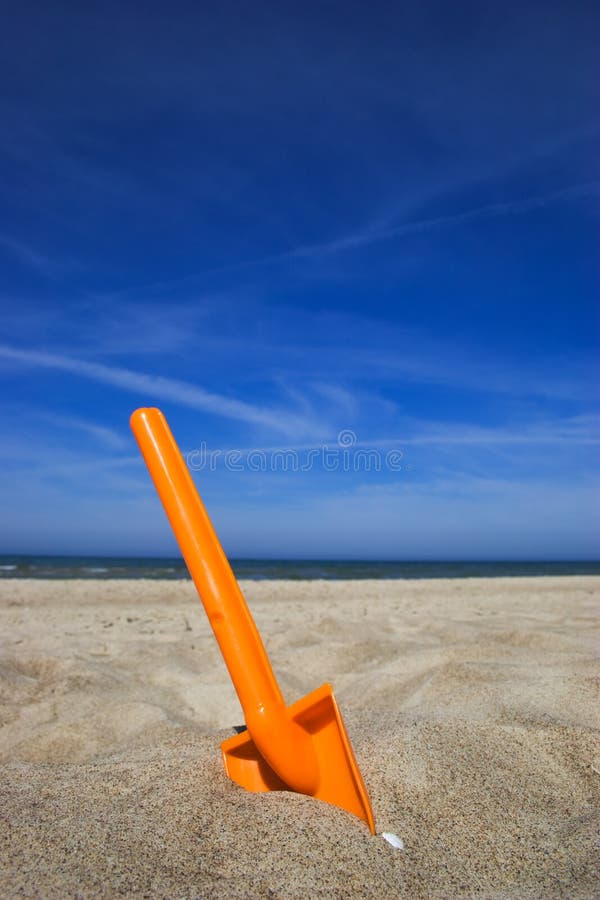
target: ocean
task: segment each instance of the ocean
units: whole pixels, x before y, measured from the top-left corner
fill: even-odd
[[[294,580],[309,579],[339,580],[344,579],[405,579],[569,575],[600,575],[600,561],[400,561],[232,559],[231,563],[237,578],[257,580],[290,579]],[[72,556],[16,556],[0,555],[0,578],[75,579],[189,579],[187,568],[181,558],[159,558]]]

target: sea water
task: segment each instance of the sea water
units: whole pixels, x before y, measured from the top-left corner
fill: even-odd
[[[410,579],[527,576],[600,575],[600,561],[427,561],[327,560],[234,559],[230,562],[237,577],[241,579],[259,580],[288,579],[296,580],[307,579]],[[77,556],[20,556],[0,555],[0,578],[125,579],[147,578],[152,579],[186,579],[190,577],[182,558]]]

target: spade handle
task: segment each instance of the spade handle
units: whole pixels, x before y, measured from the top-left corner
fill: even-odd
[[[284,708],[284,700],[274,675],[259,633],[185,462],[162,412],[155,408],[139,408],[132,414],[130,424],[178,542],[186,564],[203,604],[247,719],[258,710]]]

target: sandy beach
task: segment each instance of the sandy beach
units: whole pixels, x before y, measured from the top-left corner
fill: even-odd
[[[378,834],[373,837],[363,822],[332,806],[292,793],[249,794],[226,779],[218,746],[242,721],[240,709],[203,610],[190,582],[6,580],[0,584],[0,835],[0,895],[14,896],[107,897],[118,895],[172,897],[598,897],[600,758],[598,743],[600,578],[585,576],[407,581],[270,581],[242,583],[288,703],[326,682],[332,682],[373,804]],[[383,830],[398,834],[405,848],[396,851],[380,837]]]

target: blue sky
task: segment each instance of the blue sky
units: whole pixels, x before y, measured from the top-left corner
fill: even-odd
[[[176,548],[127,425],[131,410],[144,404],[163,408],[184,451],[220,451],[213,465],[196,466],[195,479],[229,553],[235,556],[392,558],[598,558],[600,528],[598,477],[598,152],[597,5],[590,3],[440,4],[268,3],[24,4],[14,7],[3,22],[0,157],[0,255],[1,551],[8,553],[172,554]]]

